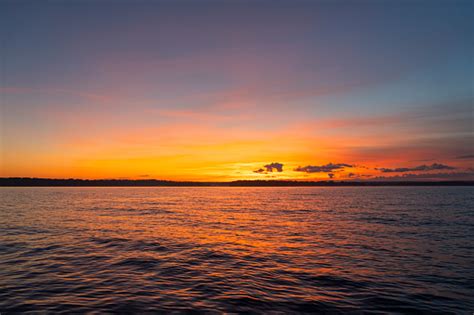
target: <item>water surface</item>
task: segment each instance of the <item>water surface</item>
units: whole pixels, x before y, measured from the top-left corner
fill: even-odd
[[[473,313],[474,306],[474,187],[260,187],[247,187],[71,188],[0,188],[0,312],[65,312],[106,311],[110,312],[157,311],[257,312],[268,311],[293,312],[382,312]]]

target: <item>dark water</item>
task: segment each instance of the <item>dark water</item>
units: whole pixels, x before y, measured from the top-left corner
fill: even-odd
[[[0,313],[7,314],[14,312],[143,312],[150,311],[267,312],[286,313],[309,312],[329,312],[459,313],[472,314],[474,310],[474,187],[464,187],[268,188],[0,188]]]

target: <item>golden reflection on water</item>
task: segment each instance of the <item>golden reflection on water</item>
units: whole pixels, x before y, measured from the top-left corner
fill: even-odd
[[[458,224],[458,229],[450,233],[460,233],[467,218],[447,216],[443,208],[436,209],[438,192],[427,193],[422,190],[399,188],[222,188],[49,188],[5,189],[0,192],[5,201],[0,217],[4,227],[1,237],[6,249],[0,283],[12,292],[28,292],[22,300],[37,305],[49,305],[48,311],[56,311],[52,304],[70,304],[85,311],[92,305],[111,310],[113,305],[127,305],[136,310],[143,310],[145,306],[161,309],[180,307],[223,310],[271,310],[274,303],[282,303],[277,309],[286,311],[345,310],[360,306],[373,298],[373,291],[385,293],[400,304],[410,304],[415,295],[407,297],[408,292],[439,295],[442,289],[429,288],[421,274],[429,278],[435,268],[437,277],[445,277],[468,272],[471,261],[466,253],[457,251],[456,265],[449,270],[439,267],[448,263],[446,249],[456,245],[455,238],[446,240],[443,247],[436,241],[439,231],[417,223],[432,219],[433,211],[451,225],[438,226],[442,230]],[[465,302],[462,288],[446,295]],[[48,286],[52,292],[35,291],[27,288]],[[424,310],[435,306],[424,300]],[[5,293],[4,300],[11,301],[10,293]]]

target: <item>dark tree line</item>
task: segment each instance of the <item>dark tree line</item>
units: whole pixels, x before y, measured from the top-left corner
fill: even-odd
[[[474,185],[474,181],[300,181],[278,180],[242,180],[227,182],[203,182],[181,181],[172,181],[151,179],[141,180],[119,179],[99,179],[95,180],[83,179],[59,179],[37,178],[0,178],[0,186],[24,187],[33,186],[31,187],[44,186],[62,186],[66,187],[73,186],[89,187],[106,186],[116,187],[125,186],[169,186],[173,187],[182,186],[211,186],[234,187],[263,187],[267,186],[271,187],[306,186],[449,186]]]

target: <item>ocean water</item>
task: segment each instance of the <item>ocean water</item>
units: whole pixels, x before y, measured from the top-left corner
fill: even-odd
[[[238,187],[72,188],[0,188],[0,313],[5,314],[16,312],[64,313],[93,311],[100,312],[185,312],[193,310],[206,312],[333,313],[409,313],[472,314],[474,310],[474,187],[290,187],[272,188]]]

